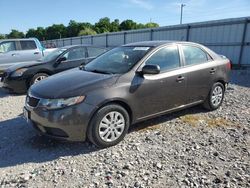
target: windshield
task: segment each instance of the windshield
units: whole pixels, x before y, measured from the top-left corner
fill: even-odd
[[[84,67],[86,71],[104,73],[119,74],[128,72],[137,62],[141,60],[150,49],[150,47],[117,47],[119,48],[114,48],[114,49],[107,52],[93,60],[88,64]]]
[[[51,61],[55,59],[66,50],[68,49],[61,48],[56,50],[55,50],[50,53],[42,59],[42,62],[47,62]]]

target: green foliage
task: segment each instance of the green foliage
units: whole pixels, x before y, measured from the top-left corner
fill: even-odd
[[[24,33],[14,29],[10,30],[12,31],[7,35],[7,38],[10,38],[8,39],[13,38],[24,38],[25,37]]]
[[[1,34],[0,35],[0,39],[5,39],[5,36]]]
[[[94,29],[88,28],[84,28],[86,29],[81,30],[78,35],[78,36],[91,35],[96,35],[97,34],[96,31],[92,30]]]
[[[132,20],[125,20],[121,22],[117,19],[113,20],[113,21],[108,18],[109,17],[105,17],[100,19],[97,23],[93,24],[86,22],[77,22],[71,19],[69,23],[66,27],[62,24],[54,24],[46,28],[40,27],[35,28],[37,29],[29,29],[26,34],[25,36],[23,32],[16,31],[18,30],[13,30],[5,37],[9,38],[20,38],[29,37],[27,38],[33,37],[37,38],[42,41],[44,40],[59,39],[59,38],[72,37],[86,35],[93,35],[101,33],[116,32],[120,31],[140,29],[149,28],[159,27],[160,26],[156,23],[151,22],[146,24],[138,23],[137,23]],[[4,36],[0,35],[0,39],[5,38]]]
[[[152,28],[159,27],[159,24],[152,22],[145,24],[145,28]]]

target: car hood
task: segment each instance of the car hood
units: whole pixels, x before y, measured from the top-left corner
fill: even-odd
[[[98,89],[103,88],[109,87],[115,83],[119,75],[102,74],[84,71],[79,69],[80,68],[75,68],[55,75],[48,78],[39,82],[39,83],[35,84],[30,88],[29,93],[30,93],[35,96],[40,98],[53,99],[65,98],[77,96],[84,95],[89,91],[98,88]]]
[[[11,72],[21,68],[26,68],[39,65],[44,64],[45,63],[41,61],[30,61],[26,62],[19,62],[11,66],[6,70],[9,72]]]

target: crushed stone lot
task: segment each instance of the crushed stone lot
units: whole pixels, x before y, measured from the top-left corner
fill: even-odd
[[[193,108],[170,114],[141,123],[132,126],[129,133],[121,143],[113,147],[100,150],[89,143],[76,143],[60,142],[37,136],[32,127],[28,126],[22,117],[22,108],[24,104],[25,96],[8,94],[0,87],[0,187],[154,187],[158,188],[165,187],[250,187],[250,71],[233,71],[232,80],[227,89],[222,107],[215,111],[208,112],[199,106]]]

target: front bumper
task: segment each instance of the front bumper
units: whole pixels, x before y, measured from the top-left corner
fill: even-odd
[[[28,88],[27,87],[26,79],[20,78],[14,78],[8,77],[4,77],[4,74],[1,80],[2,83],[3,81],[3,87],[6,88],[12,92],[19,93],[26,93]]]
[[[33,108],[26,106],[23,109],[28,111],[26,119],[28,119],[28,123],[32,125],[40,134],[51,137],[57,139],[71,141],[86,141],[86,134],[88,125],[91,118],[96,109],[96,107],[92,105],[87,104],[83,102],[83,103],[65,108],[56,110],[46,110],[39,107]]]

